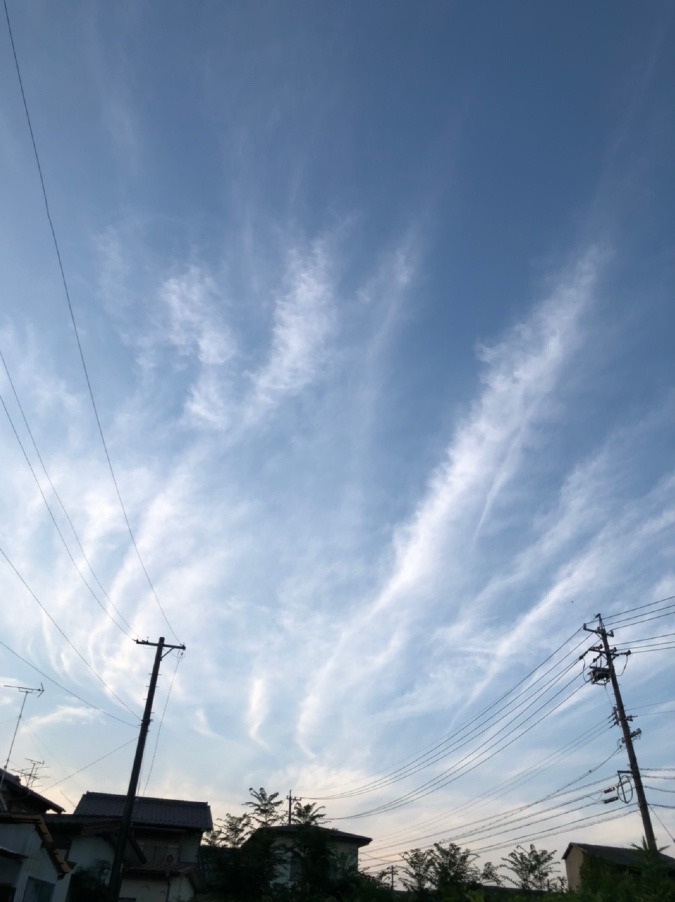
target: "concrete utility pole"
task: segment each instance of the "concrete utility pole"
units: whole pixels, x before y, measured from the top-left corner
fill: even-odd
[[[288,802],[288,825],[291,825],[292,821],[292,803],[301,801],[301,798],[292,796],[292,790],[289,790],[289,794],[286,798]]]
[[[614,635],[612,631],[608,633],[604,626],[601,615],[597,613],[598,629],[593,629],[583,624],[584,630],[600,636],[601,644],[589,650],[598,653],[591,668],[591,682],[601,684],[611,683],[614,693],[616,704],[615,712],[618,723],[621,727],[629,761],[630,769],[634,785],[648,849],[653,852],[657,851],[656,841],[633,742],[634,734],[629,727],[629,719],[626,715],[614,664],[614,659],[620,654],[614,649],[610,648],[608,638]],[[604,664],[598,664],[604,657]]]
[[[109,890],[112,901],[117,902],[121,889],[124,854],[131,827],[133,810],[140,774],[145,744],[151,720],[152,708],[161,661],[169,651],[177,649],[184,651],[185,645],[170,645],[165,643],[164,637],[160,637],[159,641],[155,643],[145,640],[137,640],[135,644],[153,646],[157,648],[142,720],[128,789],[117,841],[109,882]]]

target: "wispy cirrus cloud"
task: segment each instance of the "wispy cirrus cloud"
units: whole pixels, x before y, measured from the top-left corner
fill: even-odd
[[[168,310],[168,323],[167,340],[184,356],[195,356],[201,364],[207,366],[220,365],[228,361],[236,350],[231,332],[222,321],[222,315],[217,312],[223,306],[216,283],[210,274],[195,265],[190,265],[185,272],[167,278],[159,289],[159,297]]]
[[[288,286],[275,301],[269,354],[263,365],[251,374],[252,387],[250,398],[247,402],[246,419],[250,422],[254,421],[284,398],[295,396],[318,378],[327,359],[329,337],[335,324],[331,262],[324,242],[317,241],[308,253],[302,253],[297,249],[291,250],[285,280]]]
[[[439,610],[433,594],[442,575],[445,595],[451,591],[465,562],[464,554],[470,554],[499,494],[516,473],[521,456],[537,426],[547,418],[546,402],[559,386],[561,377],[583,341],[582,315],[593,300],[594,290],[604,264],[604,256],[594,247],[562,276],[547,298],[501,341],[478,352],[483,366],[482,389],[468,416],[459,424],[447,448],[444,461],[431,476],[426,492],[407,524],[400,526],[394,535],[390,573],[373,599],[343,628],[336,645],[303,702],[298,723],[299,735],[308,738],[335,701],[335,673],[341,670],[340,693],[349,685],[363,685],[405,651],[410,639],[403,638],[412,619],[424,623],[430,610]]]

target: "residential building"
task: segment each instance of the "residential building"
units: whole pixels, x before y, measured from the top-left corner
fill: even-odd
[[[646,854],[643,850],[634,847],[630,848],[578,843],[570,843],[562,857],[565,863],[568,886],[571,891],[576,891],[581,886],[582,867],[593,864],[607,872],[622,873],[628,871],[636,871],[643,868]],[[657,852],[659,862],[675,877],[675,858]]]
[[[62,808],[22,783],[20,778],[0,768],[0,902],[64,902],[67,892],[70,869],[63,855],[59,852],[45,823],[46,812],[63,812]]]
[[[198,862],[202,834],[214,828],[209,803],[147,797],[139,797],[133,806],[132,831],[125,853],[121,899],[131,902],[185,902],[192,899],[200,884]],[[87,791],[81,798],[72,815],[61,814],[47,819],[51,831],[77,869],[86,868],[107,876],[112,863],[125,801],[125,796]]]
[[[244,845],[255,843],[262,834],[272,838],[272,848],[276,855],[275,875],[272,882],[283,885],[292,885],[300,876],[304,856],[307,852],[308,840],[311,849],[322,845],[327,851],[331,876],[344,875],[358,871],[358,850],[371,842],[371,838],[321,826],[308,826],[296,824],[260,827],[247,841]]]

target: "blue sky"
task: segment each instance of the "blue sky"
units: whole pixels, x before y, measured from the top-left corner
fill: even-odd
[[[133,739],[153,654],[131,638],[177,637],[188,646],[173,679],[175,658],[165,659],[142,783],[146,793],[208,800],[216,816],[239,809],[251,784],[323,799],[335,824],[373,836],[371,866],[395,858],[398,850],[445,838],[472,845],[466,824],[482,793],[482,818],[537,801],[589,771],[611,783],[624,753],[594,770],[616,747],[617,729],[568,746],[608,720],[612,704],[602,689],[574,682],[560,708],[499,754],[425,796],[364,818],[456,765],[461,754],[448,748],[422,771],[383,786],[370,782],[451,735],[522,680],[536,692],[537,666],[561,645],[566,667],[585,649],[577,630],[594,616],[632,612],[616,636],[622,644],[673,631],[674,568],[674,240],[673,11],[669,4],[518,3],[72,3],[67,16],[49,2],[9,3],[9,12],[48,198],[82,347],[111,459],[138,547],[174,633],[170,631],[133,550],[98,434],[49,228],[5,23],[2,27],[0,141],[3,187],[0,250],[4,286],[0,338],[7,369],[1,373],[3,485],[0,545],[34,596],[7,563],[2,568],[2,641],[64,687],[130,724],[120,723],[47,682],[42,698],[30,700],[11,760],[17,770],[31,757],[48,762],[40,788],[69,807],[84,790],[124,791],[134,746],[130,744],[70,779],[69,775]],[[673,653],[667,649],[632,656],[622,678],[628,705],[645,712],[638,755],[651,768],[672,767]],[[561,851],[571,839],[638,841],[639,815],[628,816],[595,825],[547,821],[546,845]],[[675,828],[666,782],[654,771],[652,796],[660,845]],[[3,647],[2,684],[38,685],[42,677]],[[0,743],[8,749],[21,696],[8,688],[0,693]],[[494,827],[495,859],[515,846],[514,835]],[[612,816],[593,787],[585,815]],[[472,755],[505,728],[485,722]],[[161,712],[172,684],[153,767],[150,763]],[[529,782],[495,789],[525,767]],[[41,469],[17,397],[53,485]]]

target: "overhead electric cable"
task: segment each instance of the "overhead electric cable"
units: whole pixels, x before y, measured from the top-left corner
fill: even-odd
[[[485,790],[477,796],[468,798],[460,806],[453,805],[452,812],[453,817],[469,808],[475,810],[490,801],[495,801],[540,775],[554,765],[568,757],[572,752],[584,747],[612,728],[610,724],[611,716],[607,716],[605,723],[597,724],[585,731],[558,750],[548,755],[537,764],[529,766],[518,772],[508,779]],[[411,829],[427,828],[434,824],[446,821],[449,815],[445,812],[431,818],[425,819],[405,828],[378,834],[378,841],[403,833],[408,834]],[[592,773],[594,769],[585,772],[583,776]]]
[[[470,772],[508,747],[536,726],[576,694],[583,686],[583,684],[566,696],[556,705],[542,716],[540,720],[521,731],[508,742],[504,743],[503,739],[510,736],[543,710],[554,699],[549,699],[505,734],[489,744],[481,746],[477,756],[474,751],[440,774],[413,790],[389,802],[363,812],[358,812],[344,817],[332,818],[336,820],[356,819],[394,810],[426,796],[444,787]],[[576,674],[552,698],[556,698],[572,685],[577,678]],[[469,762],[461,773],[456,772],[465,762]],[[564,675],[566,671],[553,682],[555,683]]]
[[[134,638],[130,631],[132,628],[101,586],[102,590],[119,617],[126,625],[127,630],[113,617],[94,591],[75,559],[71,551],[44,492],[10,414],[4,399],[0,393],[0,401],[18,443],[52,521],[71,562],[88,590],[103,612],[120,631],[128,638]],[[84,556],[90,570],[91,566]]]
[[[97,711],[118,722],[136,729],[139,723],[131,723],[104,709],[94,704],[65,686],[7,645],[4,641],[0,640],[0,645],[10,653],[50,682],[55,686],[92,709]]]
[[[36,163],[47,218],[54,246],[65,295],[91,403],[108,466],[132,545],[158,607],[172,635],[180,642],[170,622],[141,556],[121,494],[103,430],[86,363],[63,264],[57,237],[51,214],[46,187],[23,82],[7,4],[7,0],[3,0],[6,19],[19,87]]]
[[[112,600],[97,575],[87,555],[71,517],[49,473],[24,410],[13,379],[1,347],[0,348],[0,356],[7,378],[27,432],[36,455],[46,479],[69,525],[82,557],[98,586],[119,617],[129,630],[133,634],[133,629]],[[3,404],[11,425],[37,484],[44,498],[40,484],[27,455],[7,408],[3,399]],[[136,635],[129,635],[130,638],[138,638]]]
[[[183,650],[179,652],[176,657],[176,661],[172,677],[170,683],[156,734],[153,752],[147,777],[144,786],[144,792],[147,792],[147,789],[153,769],[158,748],[159,740],[165,716],[172,691],[178,668],[184,654]]]
[[[100,675],[96,671],[70,639],[37,596],[25,579],[15,566],[2,547],[0,547],[0,554],[5,560],[48,619],[92,674],[101,684],[130,714],[135,715],[134,711],[111,689]]]
[[[614,622],[608,625],[613,630],[630,626],[634,626],[675,615],[675,604],[671,604],[661,609],[658,609],[659,613],[647,612],[651,616],[637,616]]]
[[[352,790],[339,792],[339,787],[322,795],[311,795],[307,792],[302,792],[302,797],[314,801],[327,801],[352,797],[368,793],[406,778],[440,760],[466,742],[460,740],[464,734],[466,740],[481,730],[479,725],[467,733],[467,729],[483,718],[525,683],[564,648],[581,630],[576,630],[536,667],[488,706],[462,725],[454,732],[443,737],[421,751],[404,760],[401,766],[389,770]],[[510,701],[507,706],[513,705],[521,696],[527,693],[553,670],[561,665],[561,661],[552,666],[538,677]],[[588,640],[584,638],[565,654],[566,658]],[[497,723],[507,716],[501,707]],[[345,788],[355,784],[344,784]],[[497,717],[497,713],[487,720]]]
[[[609,811],[603,816],[592,815],[569,822],[564,823],[558,826],[516,837],[473,850],[478,854],[482,854],[504,848],[513,848],[513,845],[532,840],[536,840],[568,831],[570,827],[578,826],[582,823],[589,826],[623,818],[637,812],[637,806],[631,806],[626,809],[617,813]]]
[[[410,841],[417,844],[422,840],[452,832],[453,836],[460,838],[464,841],[477,833],[492,832],[510,824],[515,820],[522,820],[531,817],[535,820],[539,820],[539,815],[557,809],[561,805],[555,805],[532,814],[519,817],[522,813],[541,805],[545,802],[571,795],[580,791],[606,785],[607,779],[597,779],[581,786],[574,785],[602,767],[619,751],[615,749],[611,754],[598,764],[561,787],[532,802],[522,804],[498,813],[473,820],[459,825],[455,823],[428,834],[417,835]],[[383,846],[378,842],[374,849],[380,851],[400,846],[401,841]],[[586,793],[563,804],[568,805],[597,793],[596,789],[590,793]],[[470,807],[471,799],[462,808]],[[453,818],[459,809],[455,809],[452,813]]]
[[[79,774],[111,756],[117,752],[133,744],[137,741],[136,736],[111,751],[99,757],[93,761],[65,777],[47,786],[43,791],[46,792],[70,780]]]
[[[628,608],[616,614],[605,617],[605,621],[608,623],[613,620],[623,617],[636,611],[640,611],[666,603],[666,602],[675,601],[675,595],[670,595],[648,603],[631,608]]]

